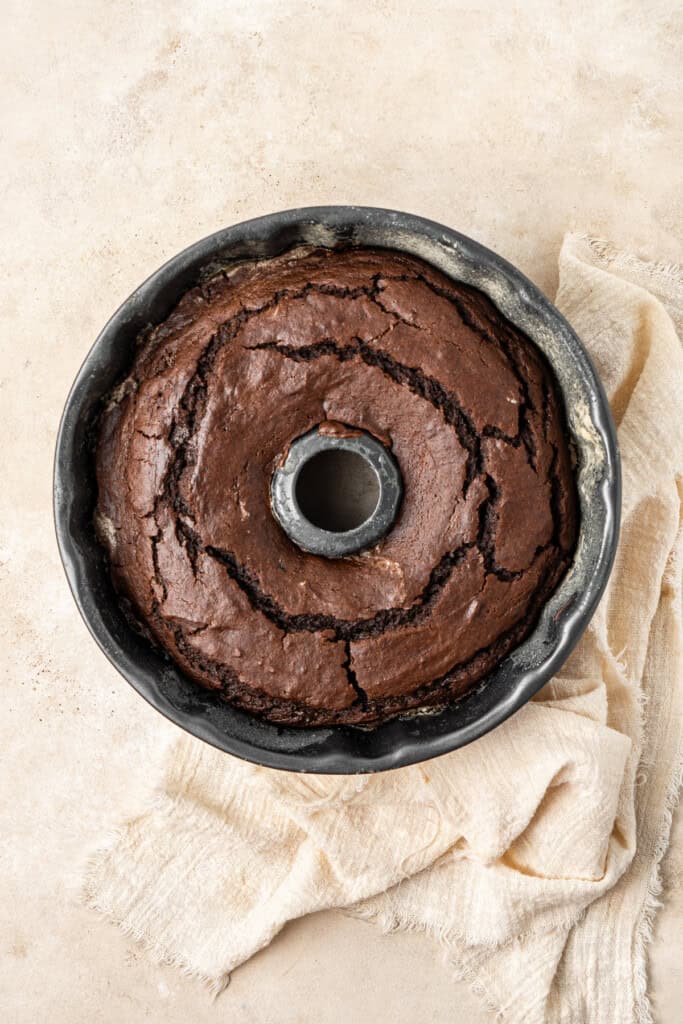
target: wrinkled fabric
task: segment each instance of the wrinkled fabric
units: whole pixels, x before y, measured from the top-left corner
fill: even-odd
[[[558,675],[507,723],[471,745],[434,761],[373,776],[331,777],[282,773],[245,764],[183,734],[167,754],[163,776],[148,804],[87,866],[85,899],[143,942],[155,957],[181,965],[220,992],[230,972],[269,942],[288,920],[333,906],[375,921],[384,929],[421,928],[441,943],[454,974],[467,979],[496,1020],[510,1024],[604,1024],[651,1020],[646,991],[645,950],[659,891],[658,866],[668,841],[671,812],[680,785],[683,721],[682,569],[683,565],[683,351],[677,331],[683,329],[683,276],[678,268],[645,263],[593,238],[569,234],[560,253],[557,304],[582,338],[605,385],[618,430],[623,476],[622,527],[616,562],[605,594],[580,644]]]

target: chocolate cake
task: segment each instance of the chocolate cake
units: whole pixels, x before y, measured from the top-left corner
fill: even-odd
[[[198,684],[220,692],[230,703],[273,722],[301,726],[374,723],[408,710],[446,704],[477,683],[532,631],[543,605],[570,565],[577,535],[577,499],[562,401],[548,364],[534,345],[502,316],[483,293],[453,281],[416,258],[386,250],[297,249],[277,258],[224,267],[183,296],[167,319],[142,335],[129,374],[109,397],[100,420],[96,459],[98,487],[96,526],[109,558],[114,585],[140,625]],[[270,510],[270,482],[295,439],[320,426],[330,432],[365,431],[389,449],[401,472],[404,496],[392,528],[373,548],[342,558],[326,558],[303,551],[286,534]]]

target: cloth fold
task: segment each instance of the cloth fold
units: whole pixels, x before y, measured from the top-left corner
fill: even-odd
[[[468,979],[495,1019],[510,1024],[588,1024],[651,1020],[645,981],[645,949],[660,886],[658,874],[681,777],[683,718],[683,641],[681,591],[683,560],[683,350],[675,329],[683,330],[683,275],[677,268],[645,263],[595,239],[571,234],[562,243],[557,304],[583,339],[605,384],[618,428],[624,484],[622,531],[615,567],[602,602],[577,649],[556,678],[504,725],[470,746],[431,762],[374,776],[336,777],[285,774],[245,764],[183,734],[167,754],[163,778],[141,814],[125,824],[87,866],[85,899],[146,945],[153,955],[201,977],[218,993],[232,970],[268,943],[288,920],[334,906],[388,928],[422,929],[441,942],[454,973]]]

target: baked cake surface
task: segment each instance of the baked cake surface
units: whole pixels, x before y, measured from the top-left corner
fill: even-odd
[[[578,531],[576,490],[561,398],[548,365],[537,349],[479,291],[454,282],[418,259],[386,250],[300,250],[269,260],[247,263],[222,271],[184,295],[169,317],[142,337],[128,376],[112,393],[101,416],[96,457],[98,492],[96,527],[108,553],[115,587],[149,635],[195,680],[242,708],[276,722],[298,726],[374,722],[413,708],[445,704],[476,684],[534,628],[540,609],[570,565]],[[396,524],[374,549],[340,559],[326,559],[300,551],[276,523],[269,506],[270,478],[294,439],[325,422],[367,430],[391,449],[401,469],[405,494]]]

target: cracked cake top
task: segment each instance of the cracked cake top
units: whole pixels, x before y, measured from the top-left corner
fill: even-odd
[[[224,270],[184,295],[168,319],[142,336],[129,374],[110,397],[101,418],[97,453],[97,531],[108,552],[115,586],[149,635],[199,684],[221,691],[231,703],[276,722],[298,725],[374,722],[413,708],[445,704],[476,683],[532,630],[543,604],[570,565],[577,534],[576,491],[561,398],[547,362],[527,338],[504,318],[481,292],[451,280],[415,258],[384,249],[297,249],[275,259],[243,263]],[[367,431],[391,449],[403,475],[404,501],[391,531],[370,551],[332,560],[303,552],[287,537],[270,512],[270,477],[295,438],[328,421]]]

